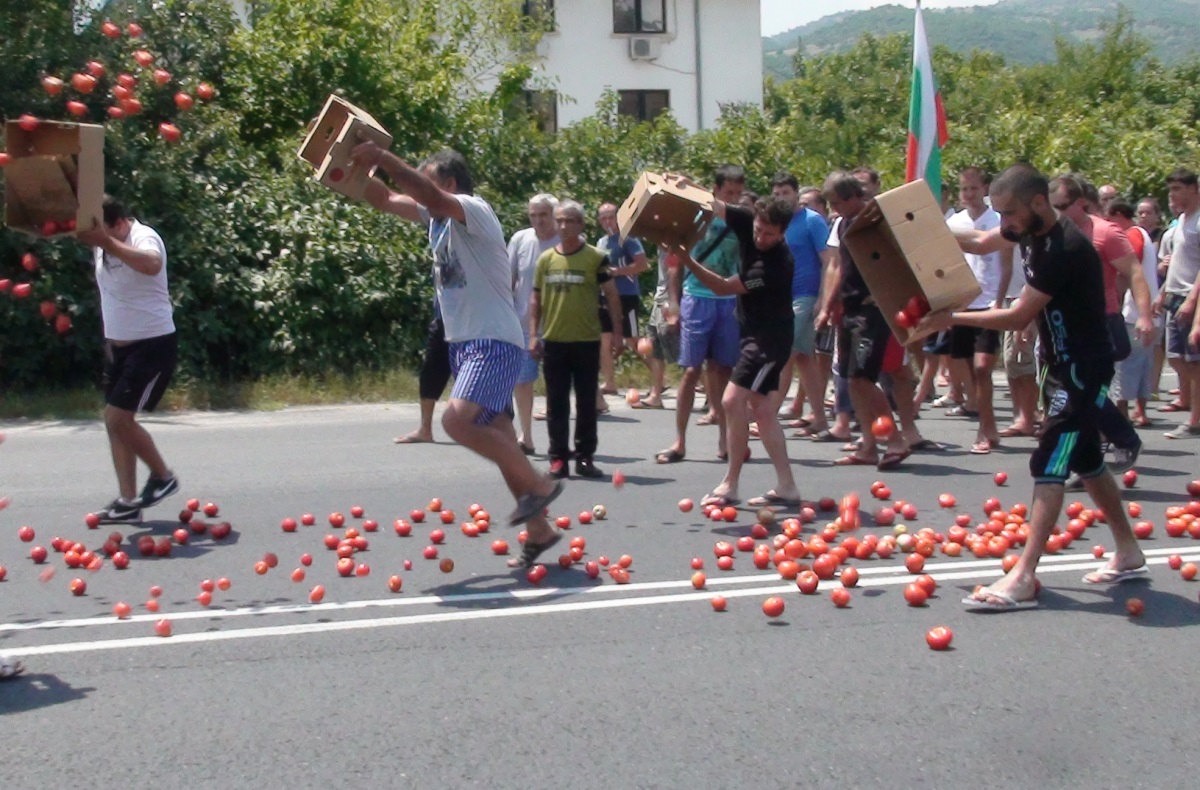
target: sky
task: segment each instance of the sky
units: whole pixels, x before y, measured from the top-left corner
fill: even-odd
[[[823,2],[813,2],[809,0],[761,0],[762,20],[762,35],[771,36],[829,15],[850,10],[861,10],[888,4],[898,4],[916,7],[914,0],[823,0]],[[993,4],[999,0],[923,0],[922,7],[928,9],[985,5]]]

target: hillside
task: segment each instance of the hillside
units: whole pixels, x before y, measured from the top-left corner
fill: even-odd
[[[1055,35],[1084,42],[1099,35],[1099,21],[1115,19],[1118,3],[1093,0],[1004,0],[996,5],[961,9],[925,10],[925,21],[931,43],[964,52],[976,49],[998,52],[1009,62],[1025,64],[1053,60]],[[890,5],[864,11],[845,12],[827,17],[764,40],[765,73],[780,77],[792,77],[792,57],[800,40],[806,56],[849,49],[865,32],[877,35],[912,32],[913,14],[912,6]],[[1200,0],[1124,0],[1123,4],[1133,16],[1135,31],[1153,42],[1153,55],[1168,63],[1179,62],[1197,53],[1200,39]]]

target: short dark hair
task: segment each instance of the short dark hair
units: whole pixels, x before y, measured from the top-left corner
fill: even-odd
[[[1069,201],[1073,203],[1077,200],[1085,196],[1085,191],[1082,180],[1078,177],[1070,174],[1065,174],[1054,177],[1048,184],[1049,191],[1064,190]]]
[[[794,215],[794,208],[790,202],[782,198],[771,196],[761,198],[754,204],[754,210],[757,217],[781,230],[787,229]]]
[[[975,166],[970,166],[963,169],[959,174],[960,179],[965,176],[973,176],[979,179],[980,183],[986,186],[990,185],[992,181],[992,176],[985,169]]]
[[[109,194],[105,194],[102,200],[102,213],[104,224],[111,227],[121,220],[130,218],[130,214],[127,208],[115,197]]]
[[[851,171],[851,175],[856,176],[862,174],[867,175],[870,181],[875,184],[880,184],[880,175],[878,171],[868,166],[860,166]]]
[[[772,178],[770,184],[772,188],[784,186],[788,186],[798,193],[799,189],[799,182],[793,175],[785,171],[780,171]]]
[[[755,204],[759,201],[760,197],[757,193],[747,189],[742,192],[740,199],[743,201],[748,201],[751,205]]]
[[[1119,215],[1131,221],[1134,219],[1135,213],[1134,207],[1128,202],[1122,198],[1119,197],[1109,202],[1106,211],[1107,216]]]
[[[835,171],[828,176],[823,189],[823,196],[835,196],[840,200],[846,200],[865,197],[865,192],[862,183],[850,173],[843,171]]]
[[[1030,164],[1022,163],[1010,167],[1001,173],[993,182],[991,186],[991,192],[993,196],[1002,195],[1010,195],[1026,203],[1032,200],[1035,196],[1039,195],[1048,200],[1050,191],[1049,183],[1044,175]]]
[[[1167,184],[1178,183],[1187,186],[1197,186],[1200,182],[1196,173],[1185,168],[1179,167],[1166,177]]]
[[[741,166],[730,164],[724,164],[717,167],[714,174],[714,184],[718,189],[728,182],[744,184],[746,180],[746,175],[745,170]]]
[[[1092,182],[1085,178],[1081,178],[1080,183],[1085,200],[1098,206],[1101,202],[1098,188]]]
[[[458,194],[474,195],[473,182],[465,157],[457,151],[447,148],[430,155],[422,162],[420,170],[432,167],[437,178],[443,182],[453,178]]]

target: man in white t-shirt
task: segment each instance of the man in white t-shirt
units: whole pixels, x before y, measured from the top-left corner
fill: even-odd
[[[161,399],[173,375],[177,360],[177,341],[167,277],[167,253],[158,232],[131,217],[121,203],[109,195],[103,199],[103,224],[76,234],[80,241],[93,247],[95,274],[99,291],[105,341],[103,384],[106,405],[103,413],[120,495],[96,514],[104,524],[140,524],[143,511],[178,490],[178,481],[161,457],[150,434],[135,420],[138,411],[153,411]],[[149,469],[149,476],[140,494],[137,490],[137,462],[139,458]]]
[[[530,199],[527,210],[531,226],[515,233],[509,241],[507,250],[513,276],[514,305],[526,335],[524,348],[529,349],[528,318],[538,258],[547,250],[557,246],[559,239],[553,212],[559,202],[553,195],[541,193]],[[526,455],[532,455],[535,451],[532,433],[533,386],[539,376],[539,362],[527,352],[514,392],[520,429],[519,442]]]
[[[1000,441],[993,405],[992,371],[996,354],[1000,349],[999,331],[968,326],[956,326],[950,332],[950,367],[952,378],[962,383],[967,397],[966,402],[949,410],[948,415],[977,417],[979,422],[976,440],[969,452],[987,455]],[[985,202],[990,178],[981,168],[969,167],[961,172],[959,179],[959,199],[963,209],[947,221],[951,229],[988,231],[1000,227],[1000,216]],[[1012,251],[1005,249],[984,255],[966,253],[966,259],[981,288],[981,294],[968,306],[967,310],[982,310],[1000,306],[1012,275]]]
[[[562,483],[537,473],[519,446],[512,424],[512,394],[527,356],[524,335],[514,304],[513,276],[500,223],[489,203],[473,194],[473,182],[465,160],[458,152],[446,150],[433,154],[417,169],[372,142],[362,142],[352,151],[352,161],[365,167],[378,166],[401,191],[396,192],[374,177],[367,186],[366,199],[373,207],[426,227],[433,259],[433,280],[445,327],[455,381],[447,408],[442,415],[442,427],[451,438],[496,464],[517,501],[510,524],[528,523],[528,536],[520,556],[508,562],[512,567],[528,567],[561,538],[545,519],[544,508],[561,493]]]
[[[1160,344],[1163,321],[1156,316],[1154,322],[1154,336],[1150,348],[1136,341],[1136,326],[1140,314],[1131,290],[1125,290],[1122,312],[1131,349],[1130,354],[1117,364],[1117,373],[1111,388],[1111,394],[1122,414],[1129,418],[1135,427],[1147,427],[1152,423],[1146,412],[1147,403],[1152,392],[1154,354]],[[1106,218],[1125,232],[1140,263],[1152,300],[1157,300],[1159,291],[1157,275],[1157,249],[1149,234],[1135,223],[1135,210],[1132,205],[1117,196],[1105,204]],[[1131,418],[1128,411],[1129,400],[1134,402],[1134,410]]]
[[[1194,172],[1181,168],[1170,174],[1167,179],[1170,210],[1178,219],[1162,293],[1157,301],[1159,311],[1165,309],[1167,313],[1167,358],[1179,376],[1181,392],[1180,401],[1190,406],[1189,419],[1165,435],[1170,439],[1179,439],[1200,436],[1200,342],[1190,334],[1200,312],[1197,307],[1200,296],[1200,179]]]

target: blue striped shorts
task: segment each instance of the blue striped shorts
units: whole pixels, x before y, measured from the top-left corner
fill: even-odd
[[[512,394],[523,365],[528,357],[528,352],[516,345],[495,339],[476,339],[449,344],[452,371],[456,379],[450,397],[466,401],[481,407],[481,414],[475,419],[476,424],[486,425],[502,414],[513,417]]]

